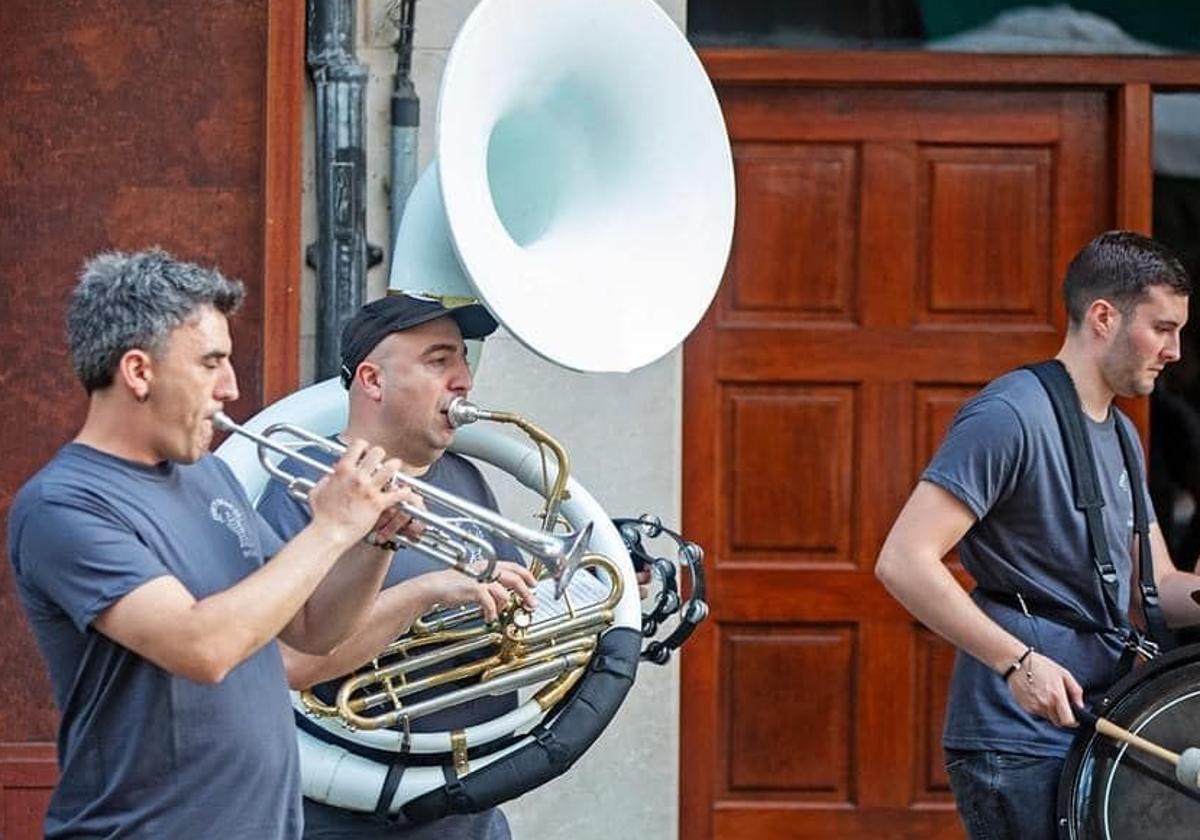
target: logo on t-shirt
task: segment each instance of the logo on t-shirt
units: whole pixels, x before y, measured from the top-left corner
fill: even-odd
[[[1128,493],[1132,505],[1132,494],[1129,485],[1129,478],[1127,470],[1123,469],[1118,480],[1118,486],[1123,492]],[[1126,524],[1126,529],[1134,529],[1134,515],[1131,507]]]
[[[494,552],[494,546],[483,528],[473,520],[468,517],[445,517],[446,521],[450,522],[468,534],[491,546]],[[463,541],[463,547],[465,551],[465,560],[468,565],[480,564],[484,562],[483,548],[480,544],[472,541]]]
[[[247,531],[244,516],[240,508],[224,498],[216,498],[211,501],[210,508],[210,515],[214,521],[223,525],[233,533],[244,556],[249,557],[254,555],[254,548]]]

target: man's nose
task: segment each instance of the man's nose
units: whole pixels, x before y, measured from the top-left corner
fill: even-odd
[[[456,367],[450,382],[450,389],[456,391],[464,393],[469,392],[473,385],[473,377],[464,357],[464,359]]]
[[[234,402],[239,396],[236,374],[231,363],[226,360],[224,375],[220,378],[214,391],[214,398],[223,402]]]
[[[1173,362],[1181,358],[1181,348],[1180,333],[1176,331],[1171,333],[1164,349],[1164,355],[1168,361]]]

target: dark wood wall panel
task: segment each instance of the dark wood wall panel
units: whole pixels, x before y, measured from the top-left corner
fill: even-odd
[[[75,0],[51,3],[5,0],[0,18],[0,219],[0,368],[10,420],[0,446],[0,524],[5,520],[14,492],[80,427],[86,399],[72,372],[62,333],[67,298],[86,257],[106,249],[136,250],[157,244],[183,258],[215,266],[247,283],[247,302],[232,324],[241,397],[228,411],[244,417],[263,403],[264,369],[272,370],[277,391],[294,367],[293,290],[273,294],[274,321],[266,313],[264,279],[298,264],[299,225],[297,145],[274,156],[270,176],[264,164],[268,134],[277,143],[300,137],[297,104],[303,96],[303,5],[240,0],[180,0],[176,2]],[[0,810],[5,838],[40,837],[41,813],[54,777],[53,741],[56,723],[48,679],[22,615],[7,562],[0,565],[0,610],[8,617],[0,646],[0,691],[7,700],[0,712]]]
[[[0,121],[0,149],[7,150],[0,173],[0,273],[4,286],[4,308],[0,315],[0,349],[13,424],[1,444],[3,514],[14,492],[77,429],[83,418],[85,398],[70,368],[62,330],[66,301],[85,257],[100,251],[161,245],[179,256],[221,266],[227,274],[245,279],[251,289],[244,312],[234,323],[235,359],[245,407],[258,406],[261,357],[262,154],[266,16],[265,2],[181,2],[168,7],[144,0],[116,6],[83,0],[60,4],[6,2],[0,42],[6,73],[0,75],[0,101],[5,102],[5,118]],[[13,702],[0,709],[0,740],[50,740],[55,732],[48,682],[23,622],[14,624],[8,644],[0,648],[0,691]],[[2,605],[9,616],[21,615],[4,563]]]
[[[799,801],[848,802],[852,796],[850,773],[854,714],[846,700],[854,695],[855,635],[852,627],[759,625],[752,627],[734,625],[722,628],[723,644],[722,655],[727,661],[725,690],[728,694],[725,721],[728,793],[743,798],[768,798],[782,794]]]
[[[0,836],[9,840],[24,840],[42,836],[43,817],[57,773],[53,744],[0,743]]]
[[[856,393],[852,387],[795,385],[762,389],[731,389],[727,395],[730,437],[728,479],[732,491],[728,550],[722,552],[723,562],[735,563],[756,558],[797,562],[847,563],[851,552],[852,517],[855,464]],[[777,515],[782,508],[788,516]]]
[[[735,157],[736,178],[747,198],[738,204],[737,236],[731,258],[729,274],[733,309],[758,316],[847,321],[854,318],[858,179],[857,148],[845,145],[789,145],[748,143],[737,146]]]

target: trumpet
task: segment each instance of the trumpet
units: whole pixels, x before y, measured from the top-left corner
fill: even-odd
[[[400,504],[401,511],[427,526],[420,537],[397,534],[391,547],[407,546],[481,582],[495,581],[498,558],[491,539],[506,539],[527,553],[555,580],[556,595],[560,595],[585,557],[592,531],[592,522],[573,533],[557,534],[533,529],[512,521],[490,509],[450,493],[402,472],[396,472],[391,479],[394,485],[407,487],[463,517],[484,535],[474,533],[452,520],[410,503]],[[292,424],[276,423],[257,433],[235,423],[223,411],[213,414],[213,426],[223,431],[244,436],[257,444],[260,463],[271,476],[285,484],[290,495],[305,502],[316,482],[288,471],[272,461],[268,452],[284,455],[325,475],[333,473],[332,467],[302,452],[303,448],[314,447],[341,458],[348,449],[342,444]]]

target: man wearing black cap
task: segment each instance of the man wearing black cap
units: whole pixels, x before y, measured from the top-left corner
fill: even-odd
[[[497,323],[482,305],[474,304],[448,309],[439,302],[401,294],[387,296],[362,307],[342,333],[342,380],[349,393],[349,419],[341,437],[367,439],[402,461],[404,471],[455,495],[495,509],[495,499],[476,466],[448,450],[455,435],[445,413],[452,398],[467,395],[473,380],[466,361],[464,338],[481,338],[495,331]],[[501,561],[496,582],[483,585],[411,549],[396,551],[383,589],[361,630],[327,656],[313,656],[283,647],[289,682],[296,688],[311,688],[328,703],[343,677],[366,663],[433,606],[480,603],[486,619],[492,619],[514,591],[532,608],[534,577],[518,563]],[[497,808],[479,814],[455,816],[424,826],[398,827],[373,814],[348,810],[305,799],[305,838],[474,838],[500,840],[511,837],[505,818]],[[516,706],[513,694],[486,698],[417,719],[412,731],[445,731],[492,719]],[[273,483],[258,506],[266,519],[284,536],[302,528],[309,514],[278,483]],[[501,556],[518,558],[511,546],[496,546]],[[327,460],[329,456],[312,449],[306,453]],[[304,466],[291,464],[302,475]]]

